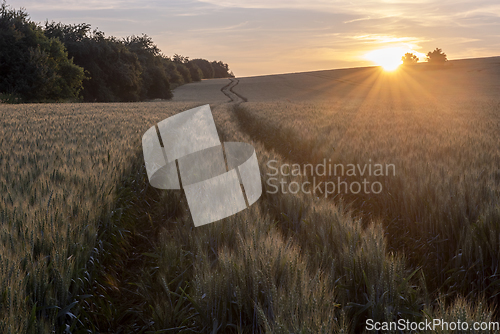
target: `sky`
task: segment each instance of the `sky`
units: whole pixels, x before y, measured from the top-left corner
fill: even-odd
[[[16,9],[25,8],[34,22],[56,21],[69,24],[88,23],[109,35],[120,37],[145,34],[151,36],[164,55],[171,56],[176,53],[194,59],[220,60],[227,63],[237,77],[377,65],[377,59],[388,54],[398,57],[408,51],[414,53],[423,61],[427,52],[440,48],[452,59],[500,56],[500,0],[442,0],[438,1],[412,0],[358,1],[354,2],[331,0],[246,0],[147,0],[143,1],[99,0],[80,1],[68,0],[7,0],[7,4]]]

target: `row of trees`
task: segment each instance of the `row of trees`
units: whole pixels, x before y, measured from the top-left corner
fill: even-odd
[[[447,61],[447,57],[445,53],[442,52],[442,49],[438,48],[437,47],[434,51],[430,52],[427,53],[426,58],[427,62],[431,64],[440,65],[438,64],[443,64]],[[411,65],[415,64],[420,60],[417,56],[412,53],[407,53],[402,57],[403,65]]]
[[[207,78],[217,78],[233,76],[227,65],[220,61],[210,61],[203,59],[191,59],[176,54],[172,58],[164,56],[148,35],[126,37],[122,39],[106,36],[103,32],[96,29],[92,30],[88,23],[69,25],[52,22],[41,26],[31,21],[26,11],[11,9],[4,1],[1,5],[0,14],[0,93],[5,97],[25,101],[39,101],[76,100],[109,102],[124,101],[138,101],[157,98],[166,99],[172,97],[171,88],[182,84]]]

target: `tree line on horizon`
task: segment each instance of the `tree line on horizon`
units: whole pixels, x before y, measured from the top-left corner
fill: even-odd
[[[97,102],[118,102],[141,101],[155,99],[168,99],[172,97],[171,89],[183,84],[204,79],[234,77],[227,64],[220,61],[209,61],[205,59],[192,59],[176,54],[172,57],[165,56],[149,36],[131,36],[121,39],[111,36],[107,36],[100,30],[91,28],[90,24],[66,24],[46,21],[44,25],[33,23],[24,9],[14,10],[4,1],[0,8],[0,100],[7,102],[78,101]]]
[[[436,65],[440,65],[444,64],[447,60],[447,55],[440,48],[436,48],[435,50],[431,52],[429,51],[426,56],[426,60],[429,64]],[[405,54],[402,58],[403,65],[412,65],[416,64],[419,60],[417,56],[412,53],[408,52],[409,53],[405,53]]]

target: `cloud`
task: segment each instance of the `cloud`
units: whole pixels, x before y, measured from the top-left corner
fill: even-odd
[[[31,10],[64,10],[68,11],[89,10],[134,8],[138,6],[137,2],[129,0],[127,1],[118,0],[112,1],[102,1],[90,0],[85,2],[72,0],[54,1],[56,0],[30,1],[20,1],[14,0],[9,2],[9,5],[15,8],[20,7],[28,8]]]
[[[230,8],[265,9],[296,9],[306,11],[316,11],[347,14],[361,16],[345,22],[345,23],[382,18],[392,16],[416,20],[426,25],[438,24],[444,20],[449,22],[471,15],[488,13],[496,17],[500,17],[500,3],[496,0],[483,0],[477,1],[473,0],[461,1],[443,0],[439,1],[431,0],[363,0],[354,2],[334,0],[333,1],[317,0],[276,0],[272,1],[264,0],[249,1],[243,0],[199,0],[202,2],[209,3],[216,6]]]
[[[191,29],[187,30],[191,32],[202,33],[207,33],[211,34],[214,33],[218,33],[239,30],[237,31],[248,30],[255,30],[255,28],[253,27],[249,27],[248,21],[247,21],[236,24],[227,26],[220,26],[208,28],[203,28]],[[246,29],[240,29],[243,28],[246,27]]]
[[[169,0],[165,1],[155,0],[147,0],[143,1],[131,0],[90,0],[86,1],[66,0],[59,1],[55,0],[40,0],[42,1],[28,0],[24,1],[18,0],[10,0],[9,5],[14,8],[18,8],[22,7],[28,9],[28,12],[35,11],[42,11],[46,12],[53,11],[75,12],[84,11],[109,10],[145,10],[149,9],[158,10],[160,14],[162,11],[169,10],[171,15],[182,15],[187,16],[207,14],[207,9],[216,9],[220,7],[195,0]]]

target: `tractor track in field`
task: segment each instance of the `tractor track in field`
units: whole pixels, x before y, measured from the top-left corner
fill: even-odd
[[[249,100],[236,92],[234,92],[233,88],[238,85],[239,81],[239,79],[233,78],[229,78],[230,82],[228,84],[221,88],[222,93],[223,93],[228,97],[229,97],[231,101],[230,102],[234,103],[239,104],[243,102],[247,102]]]
[[[124,333],[154,330],[154,323],[150,317],[148,305],[151,301],[142,295],[149,290],[154,279],[149,279],[143,275],[155,276],[160,249],[158,237],[162,226],[167,228],[172,221],[182,219],[182,198],[173,193],[168,198],[168,206],[159,192],[148,185],[144,167],[139,158],[132,174],[123,176],[124,189],[116,201],[114,211],[122,213],[117,217],[109,218],[103,217],[103,221],[108,221],[102,228],[102,235],[99,263],[92,269],[91,285],[82,289],[82,294],[92,296],[86,300],[82,310],[85,317],[81,327],[94,329],[102,333]],[[229,83],[219,90],[231,100],[229,102],[233,108],[248,100],[232,90],[240,81],[234,78],[229,78]]]

